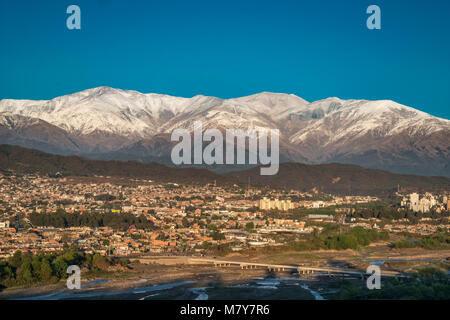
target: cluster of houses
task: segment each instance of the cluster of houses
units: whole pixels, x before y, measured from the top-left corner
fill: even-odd
[[[317,200],[317,195],[292,190],[286,191],[251,188],[217,186],[213,183],[205,185],[187,186],[174,183],[155,183],[149,180],[125,179],[106,177],[40,177],[36,175],[0,175],[0,258],[10,256],[17,250],[33,252],[62,250],[64,243],[75,243],[87,252],[95,252],[125,256],[153,253],[181,253],[202,252],[207,244],[228,244],[235,252],[250,247],[283,244],[283,237],[272,236],[285,233],[297,236],[311,233],[316,229],[321,230],[320,225],[313,222],[341,223],[378,229],[377,222],[360,219],[345,222],[345,214],[356,209],[339,207],[334,214],[308,214],[302,222],[289,216],[287,212],[298,207],[313,208],[378,201],[376,197],[352,196],[342,197],[327,195],[321,200]],[[133,225],[128,226],[126,230],[116,230],[106,226],[91,227],[87,226],[71,226],[63,229],[52,226],[34,226],[29,216],[34,213],[52,214],[62,210],[67,214],[82,215],[86,213],[104,214],[108,212],[117,214],[128,213],[148,219],[151,228],[140,229]],[[396,224],[383,227],[389,231],[405,230],[409,232],[428,233],[438,228],[425,222],[415,226]],[[408,205],[415,206],[425,198],[431,201],[429,195],[421,199],[415,196],[410,197]],[[266,210],[277,210],[282,214],[286,214],[286,218],[277,218],[269,214]],[[435,207],[438,202],[432,202]]]

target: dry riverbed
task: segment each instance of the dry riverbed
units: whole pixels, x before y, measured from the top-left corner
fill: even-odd
[[[183,263],[169,265],[132,263],[126,271],[113,271],[100,274],[82,274],[82,289],[77,292],[116,291],[151,286],[166,283],[171,283],[188,281],[217,284],[223,281],[238,280],[262,279],[268,276],[267,270],[261,269],[247,269],[243,270],[237,267],[225,268],[216,268],[211,265],[194,265]],[[367,247],[360,251],[348,250],[339,251],[333,250],[319,250],[303,252],[294,251],[265,254],[259,254],[255,256],[247,256],[235,253],[219,259],[248,262],[261,262],[278,264],[343,266],[364,269],[368,261],[412,260],[412,262],[387,262],[386,266],[401,270],[410,270],[412,266],[427,265],[427,262],[417,263],[413,261],[433,259],[444,259],[450,257],[450,250],[426,250],[418,248],[404,249],[393,249],[383,242]],[[59,292],[69,292],[64,281],[54,284],[24,288],[9,288],[0,292],[0,299],[14,299],[41,296]],[[286,272],[276,273],[276,277],[291,277],[290,273]],[[440,264],[448,268],[448,261]]]

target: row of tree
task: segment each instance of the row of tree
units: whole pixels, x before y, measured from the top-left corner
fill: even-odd
[[[450,277],[443,272],[435,268],[424,268],[412,277],[399,280],[392,279],[388,279],[383,282],[380,290],[369,290],[365,284],[365,282],[360,284],[343,283],[333,298],[347,300],[366,300],[371,299],[394,300],[448,300],[450,296]]]
[[[59,210],[55,213],[35,213],[30,214],[30,221],[35,226],[45,226],[58,228],[77,227],[85,226],[95,228],[108,226],[116,230],[126,230],[133,225],[139,229],[153,229],[153,224],[143,216],[138,216],[128,213],[104,213],[106,214],[98,213],[78,213],[74,214]]]
[[[119,264],[123,266],[127,265],[129,261],[125,259],[121,259],[105,257],[99,254],[87,254],[80,251],[74,245],[70,248],[66,247],[63,251],[56,253],[45,253],[34,255],[18,251],[11,257],[5,260],[0,261],[0,288],[27,285],[51,283],[57,282],[68,277],[67,268],[71,265],[75,265],[86,268],[93,271],[107,270],[110,266]]]
[[[315,233],[309,241],[296,241],[289,243],[289,248],[300,251],[306,250],[329,249],[341,250],[350,249],[356,250],[373,242],[379,240],[386,240],[390,238],[387,232],[377,232],[379,231],[365,229],[361,227],[354,227],[348,233],[336,234],[334,230],[325,230],[320,234]]]
[[[394,243],[394,248],[412,248],[419,247],[424,248],[429,250],[446,249],[450,248],[450,236],[447,234],[439,234],[435,236],[421,238],[417,239],[404,239]]]
[[[355,212],[348,215],[349,217],[362,218],[367,218],[390,219],[388,220],[397,219],[401,219],[405,218],[410,220],[415,221],[421,218],[431,218],[436,219],[448,217],[450,216],[450,211],[445,211],[437,212],[432,210],[428,212],[423,213],[415,212],[411,210],[407,209],[400,209],[399,207],[391,206],[375,206],[377,207],[358,208]]]

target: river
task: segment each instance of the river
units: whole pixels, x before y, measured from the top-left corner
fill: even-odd
[[[49,294],[19,299],[20,300],[64,300],[69,299],[94,300],[113,299],[144,300],[163,299],[167,300],[174,299],[202,300],[235,299],[296,299],[300,300],[304,299],[325,300],[323,296],[316,290],[311,289],[310,285],[317,282],[313,279],[287,278],[260,278],[262,279],[244,280],[230,280],[212,284],[210,283],[191,281],[184,281],[153,285],[121,290],[102,290],[102,287],[95,287],[95,285],[101,285],[109,280],[101,280],[94,282],[84,284],[81,292],[66,290]],[[132,284],[140,284],[136,282]]]

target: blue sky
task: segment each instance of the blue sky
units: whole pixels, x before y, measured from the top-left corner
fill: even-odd
[[[264,91],[292,93],[312,101],[332,96],[362,99],[391,99],[441,117],[450,119],[450,25],[447,20],[450,13],[450,0],[421,1],[409,0],[327,0],[303,1],[227,0],[192,1],[96,0],[70,0],[10,1],[0,0],[0,98],[27,99],[47,99],[93,87],[107,86],[188,97],[201,94],[226,98],[242,96]],[[71,3],[81,7],[81,30],[67,30],[66,25],[66,9]],[[366,7],[376,3],[381,9],[381,30],[367,30],[366,25]]]

